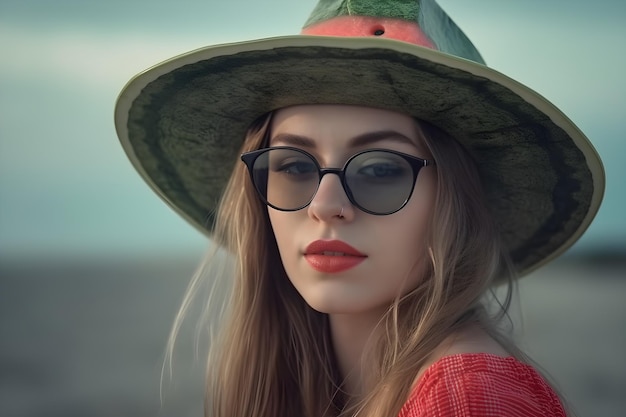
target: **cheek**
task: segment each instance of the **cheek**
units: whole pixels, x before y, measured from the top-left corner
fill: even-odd
[[[397,287],[401,294],[405,294],[414,289],[426,279],[427,272],[430,264],[428,252],[428,245],[425,232],[425,228],[421,225],[413,224],[411,230],[411,234],[405,232],[410,229],[404,229],[404,234],[402,240],[396,242],[396,250],[390,250],[389,257],[391,262],[386,266],[391,270],[395,269],[398,273],[394,274]]]
[[[432,168],[426,168],[421,171],[419,175],[415,190],[409,205],[412,205],[412,211],[415,216],[415,224],[414,229],[418,230],[418,237],[420,241],[427,245],[433,223],[438,183],[436,170]]]
[[[294,243],[290,240],[293,236],[293,231],[295,228],[297,220],[293,213],[289,212],[281,212],[268,207],[268,213],[271,226],[281,255],[284,259],[285,252],[290,248],[295,248]]]
[[[412,280],[416,277],[422,277],[424,269],[423,266],[428,258],[428,224],[425,222],[418,222],[414,217],[390,227],[385,231],[380,231],[386,236],[379,243],[383,249],[385,260],[387,258],[386,267],[395,269],[402,275]]]
[[[417,186],[413,196],[405,208],[397,214],[400,215],[393,228],[394,241],[389,245],[396,250],[387,249],[397,262],[402,258],[406,259],[402,262],[410,276],[419,282],[429,268],[429,249],[432,224],[433,222],[434,202],[436,190],[436,178],[429,172],[422,180]]]
[[[281,217],[281,213],[268,207],[268,214],[270,222],[271,227],[276,239],[278,245],[281,246],[281,240],[282,235],[281,231],[285,222]]]

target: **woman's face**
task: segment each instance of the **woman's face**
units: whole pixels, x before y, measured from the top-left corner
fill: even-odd
[[[294,286],[309,305],[320,312],[333,314],[378,313],[389,307],[394,298],[415,288],[422,278],[426,261],[426,239],[432,211],[437,179],[435,167],[429,166],[420,170],[411,198],[401,210],[389,215],[373,215],[360,210],[350,202],[337,174],[327,174],[323,176],[318,189],[310,204],[301,210],[287,212],[268,207],[270,219],[285,270]],[[394,112],[364,107],[332,105],[304,105],[282,109],[276,112],[271,123],[270,147],[287,146],[299,148],[313,155],[322,168],[341,168],[350,157],[361,151],[369,149],[388,149],[426,159],[432,158],[419,138],[416,123],[411,117]],[[359,172],[387,175],[385,159],[375,159],[376,171],[369,165],[361,166]],[[376,201],[379,195],[372,195],[369,201]]]

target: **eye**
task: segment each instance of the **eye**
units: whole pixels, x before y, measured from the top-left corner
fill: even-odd
[[[316,165],[310,161],[303,159],[290,158],[276,163],[272,168],[272,171],[296,176],[302,175],[306,175],[311,174],[317,171]]]
[[[390,179],[399,177],[403,175],[404,171],[403,167],[391,161],[380,161],[382,162],[369,161],[369,162],[361,166],[357,172],[358,175],[372,179]]]

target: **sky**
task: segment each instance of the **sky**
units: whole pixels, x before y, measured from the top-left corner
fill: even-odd
[[[116,138],[113,121],[113,110],[118,93],[134,74],[174,55],[207,45],[298,33],[316,1],[310,0],[252,0],[204,1],[122,0],[94,1],[0,0],[0,221],[0,257],[61,257],[163,253],[200,253],[208,241],[175,214],[153,194],[133,170]],[[571,251],[575,253],[608,245],[618,245],[626,250],[625,186],[626,170],[626,146],[624,122],[626,111],[626,4],[621,0],[537,0],[515,1],[491,0],[442,0],[438,1],[476,44],[489,66],[525,84],[553,102],[586,133],[604,161],[607,178],[606,198],[594,223]]]

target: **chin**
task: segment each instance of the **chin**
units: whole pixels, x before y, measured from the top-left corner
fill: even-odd
[[[357,299],[349,296],[343,297],[339,295],[337,290],[330,294],[315,294],[315,296],[304,296],[305,302],[313,309],[321,313],[332,315],[349,315],[370,314],[374,313],[382,315],[391,305],[392,301],[386,301],[367,299]]]

